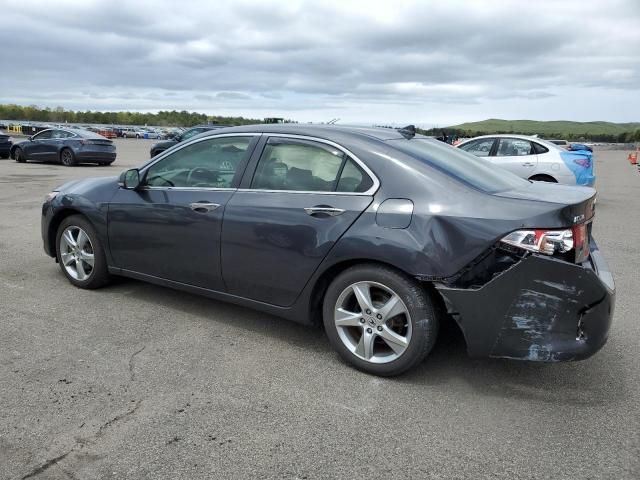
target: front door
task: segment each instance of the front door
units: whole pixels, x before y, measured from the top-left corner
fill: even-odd
[[[275,305],[288,306],[293,303],[318,266],[339,239],[371,202],[376,185],[364,168],[342,150],[331,144],[288,137],[272,136],[266,143],[257,163],[253,177],[231,199],[227,205],[222,236],[222,272],[227,289],[230,293]]]
[[[52,138],[54,130],[45,130],[33,136],[30,141],[25,144],[23,149],[28,160],[49,161],[55,158],[55,155],[52,155]]]
[[[141,170],[142,186],[137,190],[120,189],[109,205],[108,222],[109,246],[115,265],[126,270],[214,290],[223,290],[220,271],[220,239],[223,215],[246,164],[257,137],[245,135],[210,137],[193,141]]]

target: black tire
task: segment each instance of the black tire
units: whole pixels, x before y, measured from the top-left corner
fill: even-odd
[[[60,153],[60,163],[65,166],[69,167],[77,165],[76,164],[76,160],[75,155],[71,149],[69,148],[63,148]]]
[[[551,183],[558,183],[556,179],[548,175],[541,174],[539,175],[535,175],[529,178],[529,180],[534,181],[544,182]]]
[[[417,281],[389,267],[373,264],[362,264],[347,269],[334,279],[326,291],[323,303],[323,322],[329,341],[343,359],[361,371],[381,376],[395,376],[407,371],[422,362],[432,349],[436,341],[440,321],[432,294]],[[344,290],[358,282],[374,282],[386,286],[398,295],[405,305],[410,317],[412,333],[406,350],[396,359],[387,363],[373,363],[357,356],[348,349],[341,339],[334,321],[334,311],[337,301]]]
[[[61,270],[70,283],[82,289],[94,289],[102,287],[108,284],[111,280],[111,276],[108,271],[104,249],[93,225],[83,215],[73,215],[64,219],[61,223],[56,233],[56,256]],[[86,279],[82,280],[73,277],[67,270],[63,262],[61,248],[61,238],[64,231],[70,227],[77,227],[83,230],[87,235],[91,244],[94,257],[94,264]]]
[[[15,148],[14,153],[13,151],[13,156],[16,162],[21,163],[25,163],[26,159],[23,152],[21,148]]]
[[[8,159],[9,157],[9,155],[7,154],[2,154],[1,156],[0,154],[0,158],[3,159]]]

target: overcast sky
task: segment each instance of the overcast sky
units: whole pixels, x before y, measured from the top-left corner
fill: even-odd
[[[488,118],[640,121],[640,0],[512,1],[328,1],[260,1],[90,0],[62,1],[0,0],[0,102],[78,109],[152,111],[174,109],[253,117],[277,116],[317,122],[340,118],[342,123],[385,123],[441,126]]]

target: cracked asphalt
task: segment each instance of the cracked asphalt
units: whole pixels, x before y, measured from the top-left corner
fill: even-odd
[[[552,365],[469,359],[457,329],[445,328],[433,352],[419,368],[397,379],[381,379],[357,372],[340,361],[321,332],[243,308],[126,279],[99,291],[85,291],[70,286],[52,260],[42,252],[39,209],[45,193],[68,179],[116,174],[147,159],[150,141],[117,140],[118,160],[110,167],[61,167],[0,160],[0,479],[127,479],[271,478],[276,479],[367,478],[636,479],[640,477],[640,352],[639,299],[640,271],[640,176],[626,161],[627,152],[605,151],[596,153],[599,195],[594,232],[617,283],[617,306],[609,342],[597,356],[582,362]]]

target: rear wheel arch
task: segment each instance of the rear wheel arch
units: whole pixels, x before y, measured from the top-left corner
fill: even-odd
[[[552,183],[558,183],[558,180],[552,176],[547,174],[537,174],[530,177],[529,176],[529,180],[534,181],[540,181]]]
[[[324,299],[327,290],[333,279],[349,268],[362,265],[377,266],[395,271],[395,272],[412,279],[421,284],[423,289],[428,290],[443,306],[443,300],[441,295],[430,282],[418,281],[413,275],[394,265],[383,261],[361,258],[341,261],[332,265],[324,270],[315,281],[311,290],[309,305],[309,320],[315,325],[322,325],[322,311]]]

